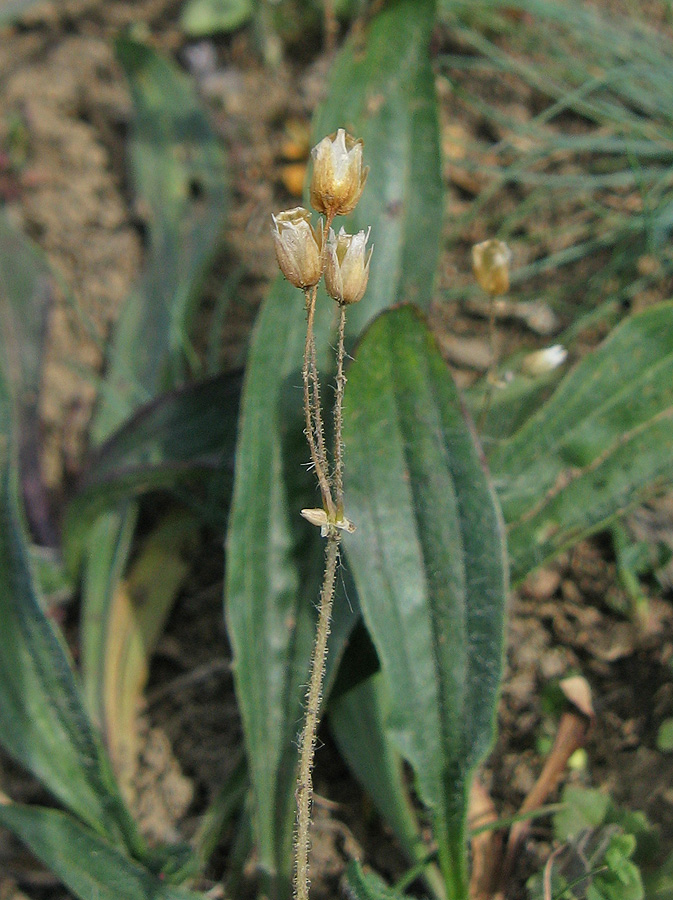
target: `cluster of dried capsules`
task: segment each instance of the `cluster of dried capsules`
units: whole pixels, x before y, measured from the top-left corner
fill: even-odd
[[[325,216],[317,231],[313,226],[310,213],[300,206],[273,216],[273,237],[278,264],[284,276],[295,286],[305,291],[316,286],[324,273],[327,293],[339,303],[351,304],[359,301],[364,294],[368,278],[371,249],[367,250],[368,232],[361,231],[354,235],[347,234],[342,228],[336,236],[331,227],[334,218],[351,213],[360,199],[369,169],[362,167],[363,142],[353,138],[340,128],[335,134],[325,138],[312,150],[313,172],[310,187],[310,197],[312,208]]]
[[[324,217],[315,228],[309,210],[299,207],[274,215],[272,233],[279,267],[289,282],[304,292],[307,316],[307,330],[303,369],[306,434],[322,497],[322,508],[301,511],[307,520],[321,527],[323,537],[342,529],[353,532],[354,528],[343,513],[343,457],[341,439],[343,389],[346,381],[343,368],[345,316],[347,306],[361,300],[367,287],[372,249],[367,247],[371,229],[348,235],[342,227],[336,235],[331,226],[335,217],[349,214],[354,210],[363,192],[368,172],[363,166],[363,142],[340,130],[322,140],[312,149],[313,169],[310,185],[310,201],[314,209]],[[318,284],[324,275],[326,292],[337,302],[340,311],[334,415],[335,427],[334,464],[330,467],[326,452],[313,329]]]

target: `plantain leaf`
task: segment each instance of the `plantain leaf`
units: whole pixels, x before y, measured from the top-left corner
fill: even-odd
[[[221,521],[233,478],[233,465],[241,378],[239,373],[226,373],[162,395],[139,409],[98,451],[80,482],[77,493],[68,506],[64,526],[65,553],[71,571],[76,571],[92,527],[99,515],[125,499],[153,490],[174,488],[197,479],[208,483],[216,482],[218,508],[212,512]]]
[[[616,328],[601,346],[586,356],[563,380],[549,400],[510,437],[495,448],[488,459],[508,526],[508,542],[514,581],[520,582],[528,572],[559,551],[609,523],[615,517],[673,479],[673,303],[664,303],[631,317]]]
[[[47,808],[0,803],[0,824],[9,829],[28,845],[32,852],[81,900],[184,900],[203,900],[204,895],[171,885],[128,857],[93,831],[63,812]]]
[[[134,104],[135,124],[131,142],[131,159],[137,191],[148,220],[149,247],[142,280],[126,301],[115,330],[104,391],[92,429],[93,441],[99,443],[140,405],[153,397],[163,388],[175,387],[185,379],[185,361],[189,353],[189,326],[199,288],[212,257],[223,222],[227,199],[222,149],[202,109],[192,84],[177,67],[148,47],[127,37],[117,40],[117,54],[128,79]]]
[[[435,4],[432,0],[396,0],[380,13],[363,37],[356,33],[335,63],[328,100],[319,111],[312,131],[316,141],[342,127],[365,141],[364,158],[370,169],[365,190],[354,212],[343,223],[347,231],[367,230],[371,225],[371,240],[375,246],[365,300],[349,308],[347,332],[354,339],[380,311],[402,300],[426,308],[431,301],[436,273],[443,216],[443,195],[434,76],[427,52],[434,20]]]
[[[299,518],[300,508],[318,504],[312,477],[302,469],[308,455],[303,430],[300,372],[305,330],[302,294],[279,279],[263,306],[253,335],[243,395],[234,493],[227,544],[226,617],[234,654],[235,683],[242,715],[253,790],[253,815],[260,865],[277,896],[287,896],[289,889],[296,752],[295,739],[301,716],[302,687],[307,677],[322,558],[321,545],[310,526]],[[353,314],[351,336],[381,307],[412,293],[420,303],[429,303],[441,229],[441,186],[434,84],[427,51],[435,4],[407,0],[388,5],[342,52],[335,65],[327,100],[317,119],[316,133],[320,136],[341,124],[366,137],[365,156],[372,175],[351,225],[372,224],[376,246],[368,294]],[[334,325],[334,305],[322,299],[317,307],[316,336],[321,371],[329,371],[326,355]],[[352,619],[347,603],[337,596],[335,615]],[[333,628],[330,659],[338,658],[337,629]]]
[[[213,255],[226,209],[226,191],[223,153],[190,81],[177,67],[150,48],[126,37],[117,41],[117,54],[128,79],[136,117],[131,138],[131,164],[141,210],[148,220],[148,244],[145,267],[140,282],[127,299],[115,331],[108,362],[108,371],[90,435],[95,446],[107,439],[139,407],[167,388],[175,388],[185,380],[191,319],[201,282]],[[128,500],[100,515],[91,527],[86,552],[82,614],[82,664],[86,699],[92,715],[101,725],[106,721],[105,648],[119,582],[127,563],[137,515],[137,503]],[[81,535],[69,533],[67,542],[74,560],[78,557]],[[77,526],[76,512],[69,517],[70,526]]]
[[[429,848],[422,837],[419,824],[404,777],[402,759],[390,739],[386,727],[390,706],[385,677],[378,672],[345,693],[330,699],[329,710],[329,724],[341,755],[351,771],[367,791],[383,819],[393,831],[410,861],[420,862],[429,856]],[[437,897],[443,896],[442,884],[435,866],[429,866],[424,874]]]
[[[474,439],[463,418],[459,396],[441,356],[418,313],[407,307],[385,313],[367,330],[350,370],[345,406],[346,485],[347,513],[359,530],[344,542],[366,622],[388,683],[391,706],[388,728],[392,739],[413,768],[420,797],[430,811],[448,898],[466,897],[465,818],[470,775],[490,746],[501,670],[506,578],[503,530],[499,510]]]
[[[48,619],[36,593],[18,494],[16,415],[4,376],[0,370],[0,622],[0,741],[9,754],[38,778],[55,796],[95,829],[117,842],[125,842],[136,849],[140,846],[134,826],[117,790],[106,756],[84,710],[64,644]]]
[[[0,313],[3,352],[0,356],[0,623],[0,742],[11,756],[37,777],[59,799],[99,831],[113,839],[138,846],[134,826],[114,784],[108,761],[86,716],[62,638],[45,614],[43,601],[36,587],[35,552],[30,548],[23,516],[22,495],[32,502],[37,495],[20,482],[19,455],[25,459],[26,440],[34,434],[42,366],[42,350],[45,319],[51,294],[50,273],[42,255],[0,215]]]
[[[415,848],[420,842],[420,831],[410,799],[403,805],[397,803],[398,797],[405,797],[406,791],[403,778],[401,759],[388,739],[384,728],[390,704],[386,692],[386,683],[379,671],[349,691],[331,700],[329,706],[329,722],[341,754],[355,775],[362,780],[384,819],[392,828],[408,854],[413,857]],[[390,782],[396,782],[396,790],[392,792],[388,790]],[[351,740],[358,732],[363,736],[361,740]]]

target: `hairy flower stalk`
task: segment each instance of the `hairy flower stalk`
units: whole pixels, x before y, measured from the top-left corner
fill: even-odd
[[[493,395],[495,367],[497,363],[495,341],[495,298],[507,293],[510,284],[509,269],[512,257],[509,247],[502,240],[490,239],[472,247],[473,272],[479,285],[489,295],[489,311],[488,328],[490,359],[487,374],[487,389],[478,422],[478,428],[481,430],[487,418]]]
[[[279,267],[289,281],[304,292],[307,318],[307,328],[302,369],[305,431],[322,498],[323,508],[302,510],[301,515],[319,528],[326,539],[324,578],[320,596],[316,634],[306,695],[305,717],[300,739],[295,844],[295,895],[298,900],[308,900],[311,809],[312,805],[312,774],[319,720],[341,532],[353,532],[356,527],[345,517],[343,489],[343,401],[346,379],[344,371],[345,349],[345,319],[347,306],[361,299],[366,289],[371,251],[366,246],[370,231],[348,236],[342,228],[336,238],[331,228],[335,216],[352,212],[362,194],[368,170],[362,168],[362,143],[339,129],[335,134],[325,138],[313,149],[313,174],[310,186],[311,204],[326,217],[322,228],[316,233],[307,210],[297,208],[273,217],[273,237]],[[327,293],[338,303],[339,316],[334,413],[334,453],[331,465],[326,446],[314,330],[318,283],[324,273]]]
[[[313,466],[315,470],[321,492],[324,507],[329,515],[334,515],[335,511],[328,475],[328,464],[322,417],[314,333],[314,318],[317,295],[317,285],[311,290],[306,292],[307,327],[302,374],[304,394],[305,432],[308,441]]]

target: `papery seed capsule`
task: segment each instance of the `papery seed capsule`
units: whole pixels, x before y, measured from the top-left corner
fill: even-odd
[[[354,209],[360,198],[367,178],[368,168],[362,169],[363,142],[352,137],[340,128],[336,133],[324,138],[312,149],[313,171],[310,186],[310,198],[312,206],[319,212],[329,217],[348,214]]]
[[[498,296],[506,293],[509,288],[509,268],[512,256],[509,248],[503,241],[492,239],[472,246],[472,252],[473,270],[478,283],[490,296]]]
[[[339,234],[335,236],[334,231],[330,229],[327,246],[327,260],[325,272],[325,284],[328,294],[334,299],[341,303],[351,304],[359,301],[365,293],[369,275],[369,266],[373,247],[368,250],[366,245],[371,229],[366,232],[361,231],[354,235],[347,234],[342,227]]]
[[[295,286],[302,289],[313,287],[320,280],[322,273],[322,235],[314,230],[309,212],[301,206],[293,209],[281,212],[276,216],[271,215],[273,220],[272,233],[277,261],[284,276]]]

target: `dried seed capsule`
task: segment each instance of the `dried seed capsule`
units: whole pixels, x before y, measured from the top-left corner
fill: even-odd
[[[506,293],[509,288],[509,267],[511,260],[511,251],[503,241],[492,239],[472,246],[472,252],[473,270],[478,283],[490,296],[498,296]]]
[[[371,229],[366,232],[361,231],[354,235],[347,234],[342,227],[339,234],[335,236],[334,231],[330,229],[327,247],[327,260],[325,272],[325,284],[328,294],[338,302],[350,304],[360,301],[365,292],[369,275],[369,266],[373,248],[367,249],[366,245]]]
[[[339,129],[336,133],[321,140],[311,151],[313,159],[313,171],[310,186],[310,198],[312,206],[319,212],[329,217],[348,214],[354,209],[360,198],[367,178],[368,168],[362,169],[363,141],[355,139],[346,133],[344,129]]]
[[[276,257],[282,273],[294,286],[304,289],[314,286],[320,280],[322,273],[322,235],[316,232],[312,226],[310,213],[301,206],[293,209],[281,212],[276,216],[272,216],[273,221],[272,232]]]

